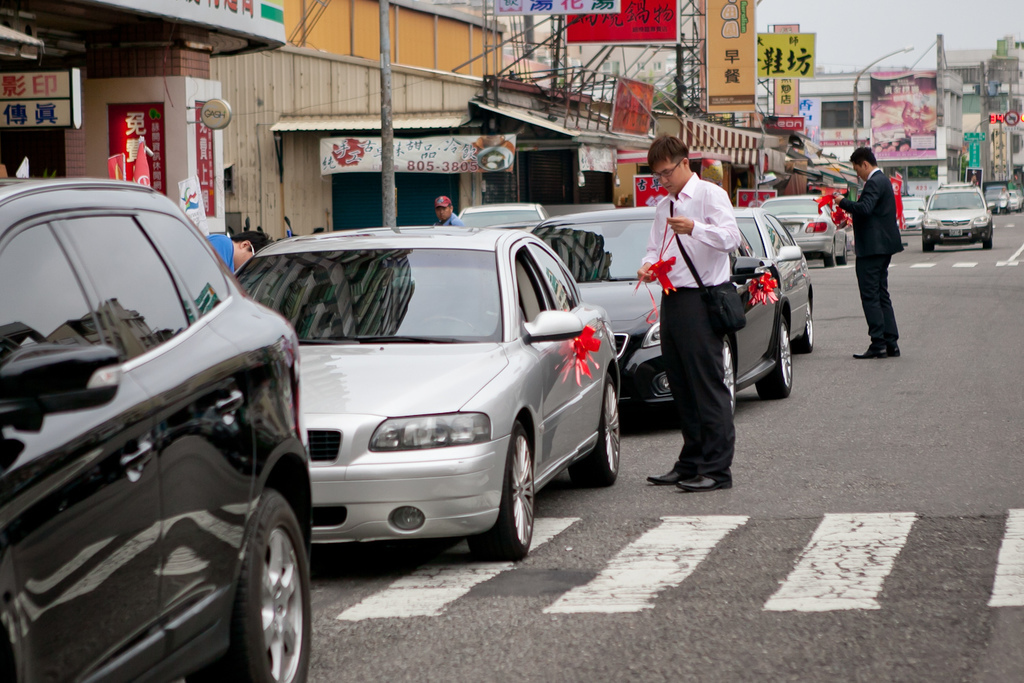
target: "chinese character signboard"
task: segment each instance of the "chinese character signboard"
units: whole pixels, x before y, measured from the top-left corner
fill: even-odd
[[[214,137],[214,131],[202,123],[201,110],[205,102],[197,101],[195,105],[196,117],[195,127],[196,135],[196,160],[197,176],[202,190],[201,195],[206,216],[216,216],[215,202]]]
[[[661,186],[656,177],[652,175],[634,175],[634,206],[656,206],[663,197],[668,196],[668,192],[665,188]]]
[[[757,37],[757,74],[759,78],[813,78],[815,73],[815,34],[759,33]]]
[[[799,115],[799,81],[796,79],[779,79],[775,81],[774,106],[774,113],[779,116],[795,116]]]
[[[936,98],[936,71],[879,72],[871,76],[871,138],[874,154],[878,160],[919,159],[939,159],[936,141],[937,133]]]
[[[184,2],[178,0],[90,0],[90,5],[104,5],[118,7],[134,12],[143,11],[147,14],[223,29],[228,32],[246,36],[254,36],[283,45],[286,41],[284,19],[284,0],[188,0]]]
[[[805,135],[817,144],[821,144],[822,140],[821,133],[821,100],[818,98],[801,98],[799,102],[799,115],[804,118]]]
[[[617,164],[617,151],[614,147],[580,144],[578,152],[578,157],[580,172],[592,171],[610,173],[615,173]]]
[[[79,68],[64,71],[6,72],[0,74],[0,129],[80,128],[82,123],[81,77]]]
[[[621,12],[620,0],[495,0],[498,16],[533,15],[547,15],[560,14],[564,15],[617,14]]]
[[[134,168],[141,141],[145,137],[145,146],[153,152],[153,156],[150,160],[151,186],[160,193],[165,192],[166,184],[164,176],[165,171],[164,148],[164,106],[162,102],[139,104],[108,104],[108,126],[109,156],[125,154],[127,162],[126,166],[127,180],[134,180]]]
[[[441,136],[416,139],[394,139],[395,172],[403,172],[452,174],[478,172],[511,171],[515,160],[516,136]],[[380,172],[382,168],[381,138],[344,138],[340,137],[320,139],[321,175],[348,172]]]
[[[805,129],[805,125],[804,118],[800,116],[774,116],[765,118],[764,123],[765,131],[775,133],[803,133]]]
[[[678,12],[678,0],[622,0],[622,11],[617,14],[593,14],[580,16],[567,21],[566,42],[572,44],[584,44],[588,43],[609,44],[630,43],[648,45],[680,42],[680,24]]]
[[[707,0],[706,14],[707,78],[707,109],[708,113],[755,111],[756,70],[757,66],[754,7],[754,0]]]
[[[654,91],[654,85],[628,79],[619,78],[616,84],[616,91],[611,126],[613,132],[643,136],[647,136],[651,128]]]
[[[777,190],[772,190],[737,189],[736,208],[760,207],[766,200],[777,197]]]

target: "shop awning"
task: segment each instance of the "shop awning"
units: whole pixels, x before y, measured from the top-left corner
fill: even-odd
[[[39,52],[44,46],[44,41],[6,26],[0,25],[0,55],[33,59],[38,58]]]
[[[474,100],[470,103],[478,108],[511,118],[570,137],[577,137],[582,131],[568,129],[542,116],[517,107],[503,106],[496,106]]]
[[[368,131],[381,130],[380,115],[282,115],[270,130],[277,132],[318,131]],[[433,129],[453,129],[461,127],[467,119],[465,112],[442,112],[440,113],[395,114],[392,118],[394,130]]]
[[[680,136],[691,150],[726,155],[732,163],[740,165],[756,165],[758,161],[758,149],[776,147],[777,143],[775,136],[768,136],[763,134],[692,119],[682,121]]]

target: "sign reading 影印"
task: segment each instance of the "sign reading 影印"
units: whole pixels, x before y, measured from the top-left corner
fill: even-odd
[[[81,72],[78,68],[60,71],[39,71],[5,72],[0,75],[0,129],[81,128],[82,122]]]

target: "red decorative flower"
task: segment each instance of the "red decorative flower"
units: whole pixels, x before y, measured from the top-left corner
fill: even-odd
[[[676,289],[672,284],[668,276],[669,272],[677,260],[674,256],[667,260],[660,260],[651,265],[650,272],[653,273],[661,285],[664,293],[667,294],[672,291],[676,291]]]
[[[601,340],[595,337],[596,331],[593,327],[587,326],[578,337],[572,340],[570,352],[565,366],[562,372],[562,381],[567,381],[570,371],[574,371],[577,385],[581,385],[581,375],[592,376],[589,366],[592,362],[595,369],[599,369],[598,363],[590,358],[590,353],[600,350]]]
[[[815,200],[818,206],[818,213],[821,214],[827,210],[830,217],[837,228],[841,228],[850,223],[850,217],[848,213],[838,207],[838,201],[843,198],[837,193],[831,193],[822,195]]]
[[[774,292],[778,285],[772,274],[765,272],[760,277],[749,280],[748,289],[751,295],[751,301],[754,305],[758,304],[766,305],[778,301],[778,297]]]

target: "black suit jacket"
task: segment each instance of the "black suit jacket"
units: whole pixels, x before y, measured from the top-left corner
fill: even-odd
[[[899,230],[895,199],[891,183],[882,171],[873,174],[866,182],[858,200],[854,202],[848,199],[842,199],[838,206],[852,216],[855,239],[855,251],[857,256],[890,255],[903,251],[902,240]]]

